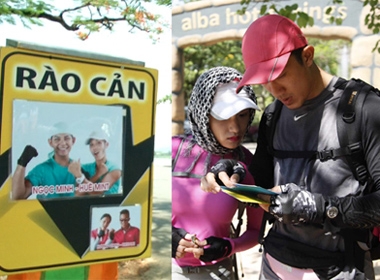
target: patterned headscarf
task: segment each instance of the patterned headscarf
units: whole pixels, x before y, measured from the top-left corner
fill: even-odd
[[[213,103],[213,100],[216,93],[216,87],[222,83],[226,84],[232,81],[240,81],[242,78],[242,74],[233,68],[221,66],[213,68],[205,72],[198,78],[192,91],[188,107],[189,120],[193,134],[198,145],[202,147],[205,150],[214,154],[222,155],[231,152],[232,150],[226,148],[219,144],[212,132],[209,123],[209,117]],[[257,104],[255,95],[250,85],[242,87],[248,94],[250,98]],[[247,131],[253,119],[256,111],[252,109],[250,111],[250,120],[247,127]]]

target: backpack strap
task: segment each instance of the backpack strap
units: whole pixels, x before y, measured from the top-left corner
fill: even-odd
[[[240,234],[241,228],[243,221],[242,217],[246,207],[246,206],[247,205],[240,201],[238,201],[238,216],[237,214],[238,223],[235,228],[235,237],[238,237]]]
[[[180,141],[179,145],[172,145],[172,172],[173,172],[177,163],[179,156],[180,156],[183,144],[185,142],[185,138],[183,137],[181,137],[181,141]],[[174,141],[172,140],[172,144],[173,143]]]
[[[268,106],[266,112],[265,111],[266,117],[266,138],[268,142],[268,151],[271,155],[276,157],[274,154],[278,152],[274,150],[273,143],[274,135],[277,122],[281,113],[281,112],[283,105],[280,101],[276,99],[276,100],[269,105]]]
[[[375,88],[359,79],[350,79],[347,84],[340,100],[337,111],[338,116],[337,119],[337,126],[338,136],[341,148],[341,149],[347,160],[351,170],[357,180],[363,185],[369,178],[369,176],[364,157],[364,152],[361,141],[361,135],[360,131],[362,107],[367,95],[373,89]]]
[[[196,145],[192,148],[191,152],[189,151],[190,154],[185,156],[186,150],[190,144],[189,137],[180,136],[178,137],[172,137],[172,176],[175,177],[202,178],[202,174],[198,174],[193,172],[196,165],[202,154],[201,148]],[[180,137],[182,139],[176,139]]]
[[[237,218],[238,222],[236,226],[231,222],[231,228],[230,237],[232,238],[236,238],[240,236],[241,228],[241,227],[243,223],[243,215],[246,208],[246,203],[244,203],[240,201],[238,201]]]
[[[342,149],[346,149],[345,157],[354,176],[362,185],[369,181],[368,192],[372,188],[371,179],[366,165],[363,147],[361,141],[361,127],[362,107],[367,96],[370,91],[377,90],[372,86],[359,79],[352,79],[348,81],[341,98],[337,110],[337,127],[339,142]],[[344,238],[346,263],[352,267],[356,267],[363,271],[364,267],[364,255],[365,251],[359,248],[357,240],[368,244],[368,232],[350,228],[341,230],[341,233]]]
[[[280,116],[283,105],[280,101],[276,99],[275,101],[268,105],[265,111],[265,116],[266,120],[264,129],[265,133],[267,148],[268,152],[272,157],[276,157],[287,156],[286,151],[275,150],[273,146],[273,140],[275,132],[276,125],[278,120]],[[263,215],[258,238],[258,243],[260,244],[259,251],[261,254],[265,236],[267,222],[271,223],[273,221],[274,217],[270,214],[264,210],[264,215]]]
[[[240,236],[241,227],[243,222],[242,216],[246,208],[246,204],[240,201],[238,201],[238,205],[237,216],[238,222],[236,226],[231,221],[230,226],[230,237],[232,238],[236,238]],[[240,267],[238,266],[236,253],[234,253],[231,257],[233,268],[233,272],[235,276],[236,280],[240,278],[239,274],[239,270],[241,274],[241,277],[244,277],[244,273],[243,268],[242,261],[240,258]]]

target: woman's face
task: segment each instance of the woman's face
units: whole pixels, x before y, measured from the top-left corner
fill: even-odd
[[[109,217],[105,216],[107,217],[103,217],[100,222],[101,226],[101,227],[103,230],[107,229],[111,221]]]
[[[222,146],[228,149],[234,149],[238,147],[242,141],[246,131],[250,119],[250,115],[249,108],[245,110],[241,111],[227,120],[218,120],[211,116],[209,116],[210,128],[216,139]]]
[[[90,151],[94,157],[95,160],[97,161],[106,160],[106,150],[108,146],[108,142],[107,142],[104,140],[91,139],[90,143],[89,144]]]

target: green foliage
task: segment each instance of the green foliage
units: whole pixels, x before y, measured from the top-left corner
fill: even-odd
[[[248,9],[257,5],[262,5],[260,10],[260,15],[264,15],[268,14],[273,13],[279,14],[289,18],[297,23],[301,27],[314,26],[314,18],[299,9],[298,4],[286,5],[282,7],[274,1],[266,0],[259,1],[255,0],[242,0],[241,2],[242,8],[236,13],[240,14],[244,14]],[[330,22],[333,24],[342,25],[342,17],[335,17],[331,15],[332,9],[331,7],[326,10],[326,14],[330,15]],[[344,3],[342,0],[332,0],[332,4],[336,4],[340,5]],[[262,4],[263,2],[269,4]]]
[[[233,67],[242,72],[244,71],[244,66],[241,53],[241,40],[237,41],[229,40],[209,46],[200,45],[189,47],[184,50],[185,67],[185,82],[184,89],[186,96],[186,101],[191,93],[194,83],[203,72],[213,67],[220,66],[228,66]]]
[[[170,7],[172,5],[172,1],[170,0],[158,0],[156,1],[157,5],[166,6]]]
[[[6,22],[15,25],[17,17],[28,28],[30,24],[43,25],[41,18],[58,23],[67,30],[76,32],[79,38],[83,40],[87,39],[91,32],[97,32],[103,30],[113,30],[115,23],[119,22],[123,22],[127,24],[129,28],[129,32],[140,31],[148,33],[154,42],[163,31],[168,28],[170,23],[164,21],[161,16],[153,13],[146,8],[146,3],[156,3],[157,5],[168,6],[172,5],[170,0],[159,0],[155,1],[151,0],[138,1],[134,0],[76,0],[70,1],[65,3],[66,7],[61,9],[56,8],[58,1],[61,6],[64,1],[52,0],[48,1],[16,0],[0,0],[0,23]]]
[[[46,3],[43,1],[29,1],[31,0],[23,1],[12,1],[0,0],[0,23],[6,22],[12,24],[16,24],[16,19],[14,16],[20,17],[21,20],[24,26],[28,26],[28,23],[42,25],[42,24],[37,18],[38,14],[42,13],[44,11],[48,13],[52,11],[53,5]]]
[[[275,13],[280,14],[291,19],[296,22],[301,27],[305,27],[308,25],[312,26],[314,23],[314,19],[307,14],[301,11],[297,11],[298,7],[298,4],[294,4],[290,6],[288,4],[284,7],[280,8],[275,4],[268,5],[264,4],[265,5],[262,5],[260,10],[260,14],[263,15],[275,12]],[[249,5],[250,1],[245,1],[246,3],[244,7],[236,13],[240,14],[244,14],[246,11]],[[269,2],[267,1],[262,1],[265,2]]]
[[[239,14],[243,14],[250,8],[255,6],[259,4],[262,5],[260,11],[260,15],[263,15],[271,13],[276,13],[282,15],[291,19],[297,23],[301,27],[314,26],[314,19],[310,16],[299,9],[298,4],[287,5],[284,7],[282,7],[273,0],[264,0],[260,1],[254,0],[242,0],[240,3],[243,7],[236,12]],[[370,12],[366,15],[364,23],[370,31],[374,34],[380,34],[380,7],[379,0],[363,0],[363,7],[370,7]],[[328,7],[325,12],[330,18],[330,23],[332,24],[341,25],[343,21],[341,17],[332,15],[333,8]],[[373,49],[373,51],[377,50],[380,54],[380,41],[379,39]],[[344,3],[343,0],[332,0],[332,4],[342,5]],[[269,3],[267,4],[261,4],[263,3]]]
[[[315,46],[315,60],[316,64],[324,70],[334,75],[340,75],[339,70],[341,55],[341,51],[346,44],[350,49],[351,42],[343,40],[324,40],[312,38],[308,38],[309,44]]]
[[[363,6],[369,6],[370,10],[369,14],[366,15],[365,20],[365,24],[369,30],[371,30],[373,34],[379,34],[380,30],[380,6],[378,2],[378,0],[366,0],[364,1],[363,2]],[[380,50],[379,43],[380,45],[380,40],[378,40],[374,48],[373,47],[373,51],[377,50],[380,54]]]
[[[171,103],[172,102],[171,95],[167,95],[157,101],[157,104],[159,104],[167,102]]]

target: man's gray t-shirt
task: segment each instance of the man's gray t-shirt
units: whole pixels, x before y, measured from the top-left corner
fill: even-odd
[[[291,110],[283,106],[276,128],[273,145],[275,150],[296,151],[319,151],[340,148],[336,126],[337,108],[342,91],[333,87],[339,78],[334,77],[327,88],[317,97],[308,101],[299,109]],[[363,187],[354,177],[344,157],[322,162],[317,159],[292,158],[280,159],[274,158],[274,186],[293,182],[311,193],[318,193],[328,196],[345,197],[351,195],[355,196],[361,192]],[[332,251],[344,251],[344,243],[340,235],[330,232],[326,232],[322,225],[302,223],[297,225],[284,224],[276,221],[273,226],[273,230],[292,239],[320,248]]]

